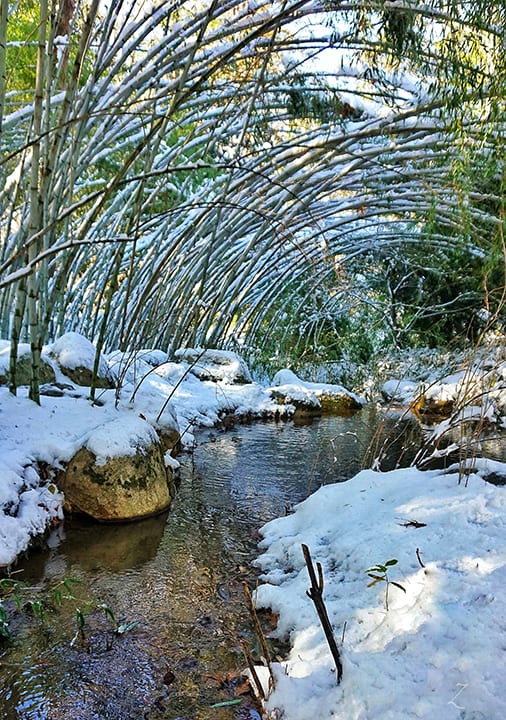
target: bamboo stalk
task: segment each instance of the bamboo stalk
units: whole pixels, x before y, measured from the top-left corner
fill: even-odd
[[[0,138],[2,137],[3,127],[3,120],[5,108],[6,84],[6,59],[7,55],[6,51],[8,19],[8,0],[0,0]]]
[[[30,236],[36,235],[40,230],[43,217],[43,199],[41,193],[41,178],[40,174],[41,156],[41,141],[43,118],[43,110],[44,88],[47,81],[48,66],[46,48],[46,33],[48,18],[48,0],[41,0],[40,5],[35,93],[33,106],[32,149],[32,154],[30,178],[30,205],[29,232]],[[39,382],[41,345],[39,307],[39,291],[35,266],[27,277],[27,307],[32,361],[31,365],[30,398],[40,405]],[[28,256],[28,262],[34,266],[40,243],[33,243],[29,245]]]

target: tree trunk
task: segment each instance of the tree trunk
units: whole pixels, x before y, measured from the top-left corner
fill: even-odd
[[[55,32],[55,37],[70,39],[70,29],[71,23],[75,10],[75,0],[61,0],[59,16]],[[66,81],[66,77],[69,55],[69,41],[63,49],[61,58],[58,63],[60,76],[60,87],[65,89]]]

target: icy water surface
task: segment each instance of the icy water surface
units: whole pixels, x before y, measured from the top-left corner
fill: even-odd
[[[67,577],[81,581],[74,589],[77,598],[50,612],[44,624],[26,610],[15,614],[11,640],[0,643],[0,719],[5,720],[211,720],[256,720],[260,717],[250,694],[242,694],[240,671],[246,665],[239,642],[244,638],[255,655],[255,642],[244,600],[243,582],[254,588],[256,577],[252,561],[257,554],[258,528],[272,518],[282,515],[322,484],[346,480],[358,471],[379,421],[374,410],[366,409],[350,417],[324,417],[309,424],[259,423],[205,434],[192,454],[182,455],[181,485],[169,514],[127,525],[100,525],[69,519],[49,540],[50,547],[20,562],[23,572],[16,575],[45,591]],[[98,604],[109,607],[117,623],[138,624],[123,635],[114,634],[110,616]],[[78,617],[85,620],[82,634],[78,633]]]

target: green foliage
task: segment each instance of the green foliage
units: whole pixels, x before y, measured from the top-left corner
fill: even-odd
[[[420,27],[416,28],[417,15],[411,9],[395,8],[383,9],[382,16],[382,30],[385,42],[393,47],[396,55],[400,56],[410,51],[416,50],[420,48]]]
[[[71,642],[73,646],[79,637],[83,643],[86,641],[86,633],[87,617],[94,614],[98,611],[102,611],[107,619],[112,625],[114,635],[122,635],[129,632],[139,625],[139,621],[125,622],[119,623],[117,620],[113,611],[108,604],[89,601],[82,608],[78,607],[75,611],[75,620],[77,628],[75,635]]]
[[[23,0],[11,3],[8,20],[7,35],[6,72],[7,90],[16,104],[27,102],[31,100],[34,91],[36,74],[38,30],[40,21],[40,5],[39,0]],[[53,24],[52,35],[65,30],[57,26],[57,20],[63,3],[54,2],[53,12],[48,19],[48,25],[46,32],[48,61],[49,65],[47,76],[50,81],[54,80],[59,50],[53,46],[49,47],[49,39],[51,35],[51,24]],[[72,66],[79,41],[79,28],[82,24],[84,18],[77,16],[73,18],[67,18],[67,22],[75,22],[74,32],[70,34],[67,60],[62,67],[63,75],[59,79],[59,86],[64,87]],[[91,55],[86,61],[81,69],[80,84],[84,84],[89,76],[92,66]]]
[[[7,79],[7,91],[23,93],[35,89],[35,78],[37,54],[37,33],[39,18],[39,0],[24,0],[14,4],[10,13],[7,29],[7,65],[6,69]]]
[[[400,584],[390,579],[388,575],[389,569],[398,563],[398,559],[390,559],[383,564],[379,564],[372,566],[365,571],[371,579],[371,583],[368,583],[367,587],[372,587],[381,582],[385,583],[385,605],[387,612],[389,609],[388,598],[389,590],[389,586],[393,585],[399,589],[406,593],[406,589]]]
[[[10,637],[9,617],[9,613],[4,603],[7,598],[12,601],[19,611],[21,608],[21,601],[19,593],[25,584],[20,581],[9,578],[0,578],[0,637],[6,638]]]
[[[10,636],[9,622],[9,618],[8,613],[3,604],[0,601],[0,637],[6,638]]]
[[[290,81],[291,88],[287,93],[287,100],[286,105],[287,111],[292,118],[314,120],[325,123],[342,122],[348,119],[358,120],[362,114],[360,110],[352,107],[349,103],[342,100],[337,91],[321,83],[321,87],[315,87],[315,79],[311,77],[311,81],[300,74]]]
[[[80,583],[76,578],[66,578],[51,588],[47,596],[41,596],[40,591],[36,590],[23,581],[11,578],[0,578],[0,636],[7,638],[10,637],[10,626],[11,614],[7,605],[13,605],[19,613],[25,608],[30,610],[33,615],[42,621],[46,621],[50,610],[53,604],[60,606],[63,601],[72,601],[76,599],[72,589],[73,585]]]
[[[11,624],[13,608],[18,612],[29,611],[42,622],[49,622],[49,617],[56,607],[60,607],[64,603],[75,603],[79,601],[74,592],[76,585],[80,585],[81,581],[75,578],[70,577],[64,579],[44,593],[39,589],[32,588],[25,581],[9,578],[0,578],[0,637],[7,638],[11,637]],[[88,601],[75,608],[74,616],[77,629],[73,642],[79,637],[84,641],[86,633],[87,617],[101,610],[112,626],[114,634],[121,635],[128,633],[139,625],[138,621],[128,622],[118,622],[112,609],[108,604],[94,601]]]
[[[250,361],[254,372],[260,375],[272,375],[281,368],[288,366],[296,372],[307,372],[309,368],[321,368],[342,363],[348,365],[365,363],[373,351],[373,334],[363,324],[364,317],[350,304],[339,290],[327,283],[322,282],[308,294],[307,285],[311,286],[311,275],[308,269],[307,284],[287,284],[278,298],[279,307],[272,303],[269,313],[265,315],[261,346],[253,352]],[[343,382],[350,380],[341,375],[335,379]]]
[[[466,242],[453,239],[446,248],[437,247],[428,239],[421,238],[418,243],[376,252],[369,257],[367,267],[368,287],[373,295],[378,312],[376,322],[381,323],[393,346],[399,349],[409,347],[444,347],[456,341],[461,343],[476,336],[479,329],[479,314],[484,306],[483,282],[485,257],[474,252],[466,246]]]

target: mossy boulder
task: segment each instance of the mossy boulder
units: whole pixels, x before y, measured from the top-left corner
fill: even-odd
[[[167,426],[157,430],[159,436],[163,452],[171,451],[175,453],[179,452],[181,449],[181,438],[178,428]]]
[[[314,383],[301,380],[295,373],[288,369],[277,371],[273,379],[273,386],[269,391],[272,397],[279,402],[292,404],[299,413],[305,411],[314,415],[323,414],[345,414],[361,409],[364,403],[358,396],[339,385],[320,383]]]
[[[18,357],[16,365],[16,386],[30,385],[31,379],[31,352],[29,344],[23,343],[18,346]],[[10,361],[10,343],[6,341],[1,341],[0,350],[0,385],[8,385],[10,382],[10,373],[9,369]],[[55,373],[45,353],[42,353],[39,369],[39,383],[55,383]]]
[[[410,408],[415,415],[427,421],[438,421],[450,417],[455,410],[455,403],[453,399],[430,398],[425,395],[420,395],[415,401],[411,403]]]
[[[61,372],[76,385],[87,387],[91,386],[93,379],[93,371],[96,354],[96,348],[88,339],[75,332],[69,332],[60,337],[48,349],[49,355],[57,364]],[[100,357],[98,365],[97,376],[95,380],[95,387],[107,389],[115,386],[111,372],[105,359]]]
[[[278,387],[269,389],[270,397],[279,405],[288,405],[294,408],[293,414],[297,417],[319,417],[322,413],[322,408],[320,403],[316,396],[310,392],[302,390],[296,386],[284,385]]]
[[[316,391],[315,394],[320,403],[323,413],[328,414],[334,414],[339,415],[357,411],[363,407],[363,403],[354,395],[343,390],[329,390],[321,389],[320,391]]]
[[[134,417],[128,422],[117,420],[106,423],[93,431],[86,444],[76,453],[58,479],[57,484],[65,496],[64,508],[68,511],[83,513],[99,521],[125,521],[151,516],[168,508],[175,491],[171,470],[167,468],[162,447],[152,426],[138,418]]]

